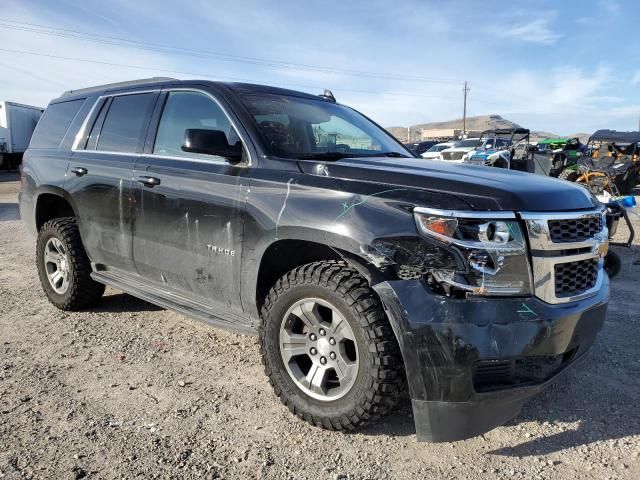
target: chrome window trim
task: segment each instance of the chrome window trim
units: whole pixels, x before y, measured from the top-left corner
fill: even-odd
[[[223,165],[231,165],[229,162],[225,160],[213,160],[213,155],[211,160],[187,155],[183,156],[176,156],[151,153],[127,152],[120,152],[100,150],[89,150],[77,148],[80,141],[86,134],[87,125],[99,103],[104,99],[112,97],[137,94],[150,93],[155,93],[179,91],[184,91],[204,94],[213,100],[227,118],[242,141],[248,157],[249,161],[245,164],[232,165],[236,167],[245,168],[254,165],[252,153],[248,147],[248,143],[245,137],[225,108],[215,96],[205,90],[191,87],[176,87],[172,88],[143,90],[128,92],[115,92],[111,94],[100,95],[96,100],[85,118],[81,127],[77,134],[71,149],[72,152],[87,152],[111,155],[132,155],[138,157],[147,157],[178,160]],[[162,112],[159,119],[162,120]]]
[[[415,213],[438,216],[442,217],[459,218],[482,219],[515,219],[516,217],[515,213],[511,211],[476,211],[454,210],[448,210],[425,207],[415,207],[413,211]]]
[[[93,115],[99,103],[104,99],[112,97],[148,93],[157,93],[161,91],[161,89],[150,89],[146,90],[143,90],[127,92],[116,92],[109,94],[100,95],[95,101],[90,110],[87,114],[74,140],[71,150],[73,152],[80,151],[78,152],[89,151],[93,152],[93,150],[78,149],[78,145],[81,139],[89,132],[86,132],[89,121]],[[129,154],[129,152],[108,152],[111,153],[118,153]],[[130,153],[136,153],[135,151]]]

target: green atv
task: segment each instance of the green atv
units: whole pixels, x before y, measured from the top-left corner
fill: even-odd
[[[563,178],[563,175],[569,175],[577,170],[577,161],[584,153],[585,147],[576,136],[575,138],[553,138],[540,141],[537,146],[537,153],[547,155],[551,158],[551,168],[548,175]]]

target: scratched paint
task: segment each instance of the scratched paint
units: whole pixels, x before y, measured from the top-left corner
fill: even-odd
[[[278,238],[278,229],[281,219],[286,207],[287,201],[289,198],[291,190],[291,184],[294,178],[290,178],[286,184],[287,188],[284,200],[281,207],[276,220],[275,229],[275,233],[276,241]]]

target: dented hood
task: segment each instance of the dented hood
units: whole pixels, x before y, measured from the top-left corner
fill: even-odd
[[[380,183],[397,186],[415,187],[441,193],[453,195],[467,202],[475,210],[555,211],[589,209],[596,206],[596,201],[586,189],[570,182],[528,173],[510,170],[464,164],[452,164],[424,159],[373,157],[371,158],[347,158],[334,162],[321,162],[299,161],[301,168],[305,173],[326,175],[338,178]]]

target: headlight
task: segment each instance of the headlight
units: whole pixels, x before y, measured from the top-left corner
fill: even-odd
[[[434,269],[430,272],[434,280],[450,289],[457,288],[478,295],[529,295],[531,291],[531,276],[526,244],[521,228],[512,212],[462,212],[437,210],[418,207],[413,210],[417,226],[422,235],[457,253],[465,268],[459,269]]]

